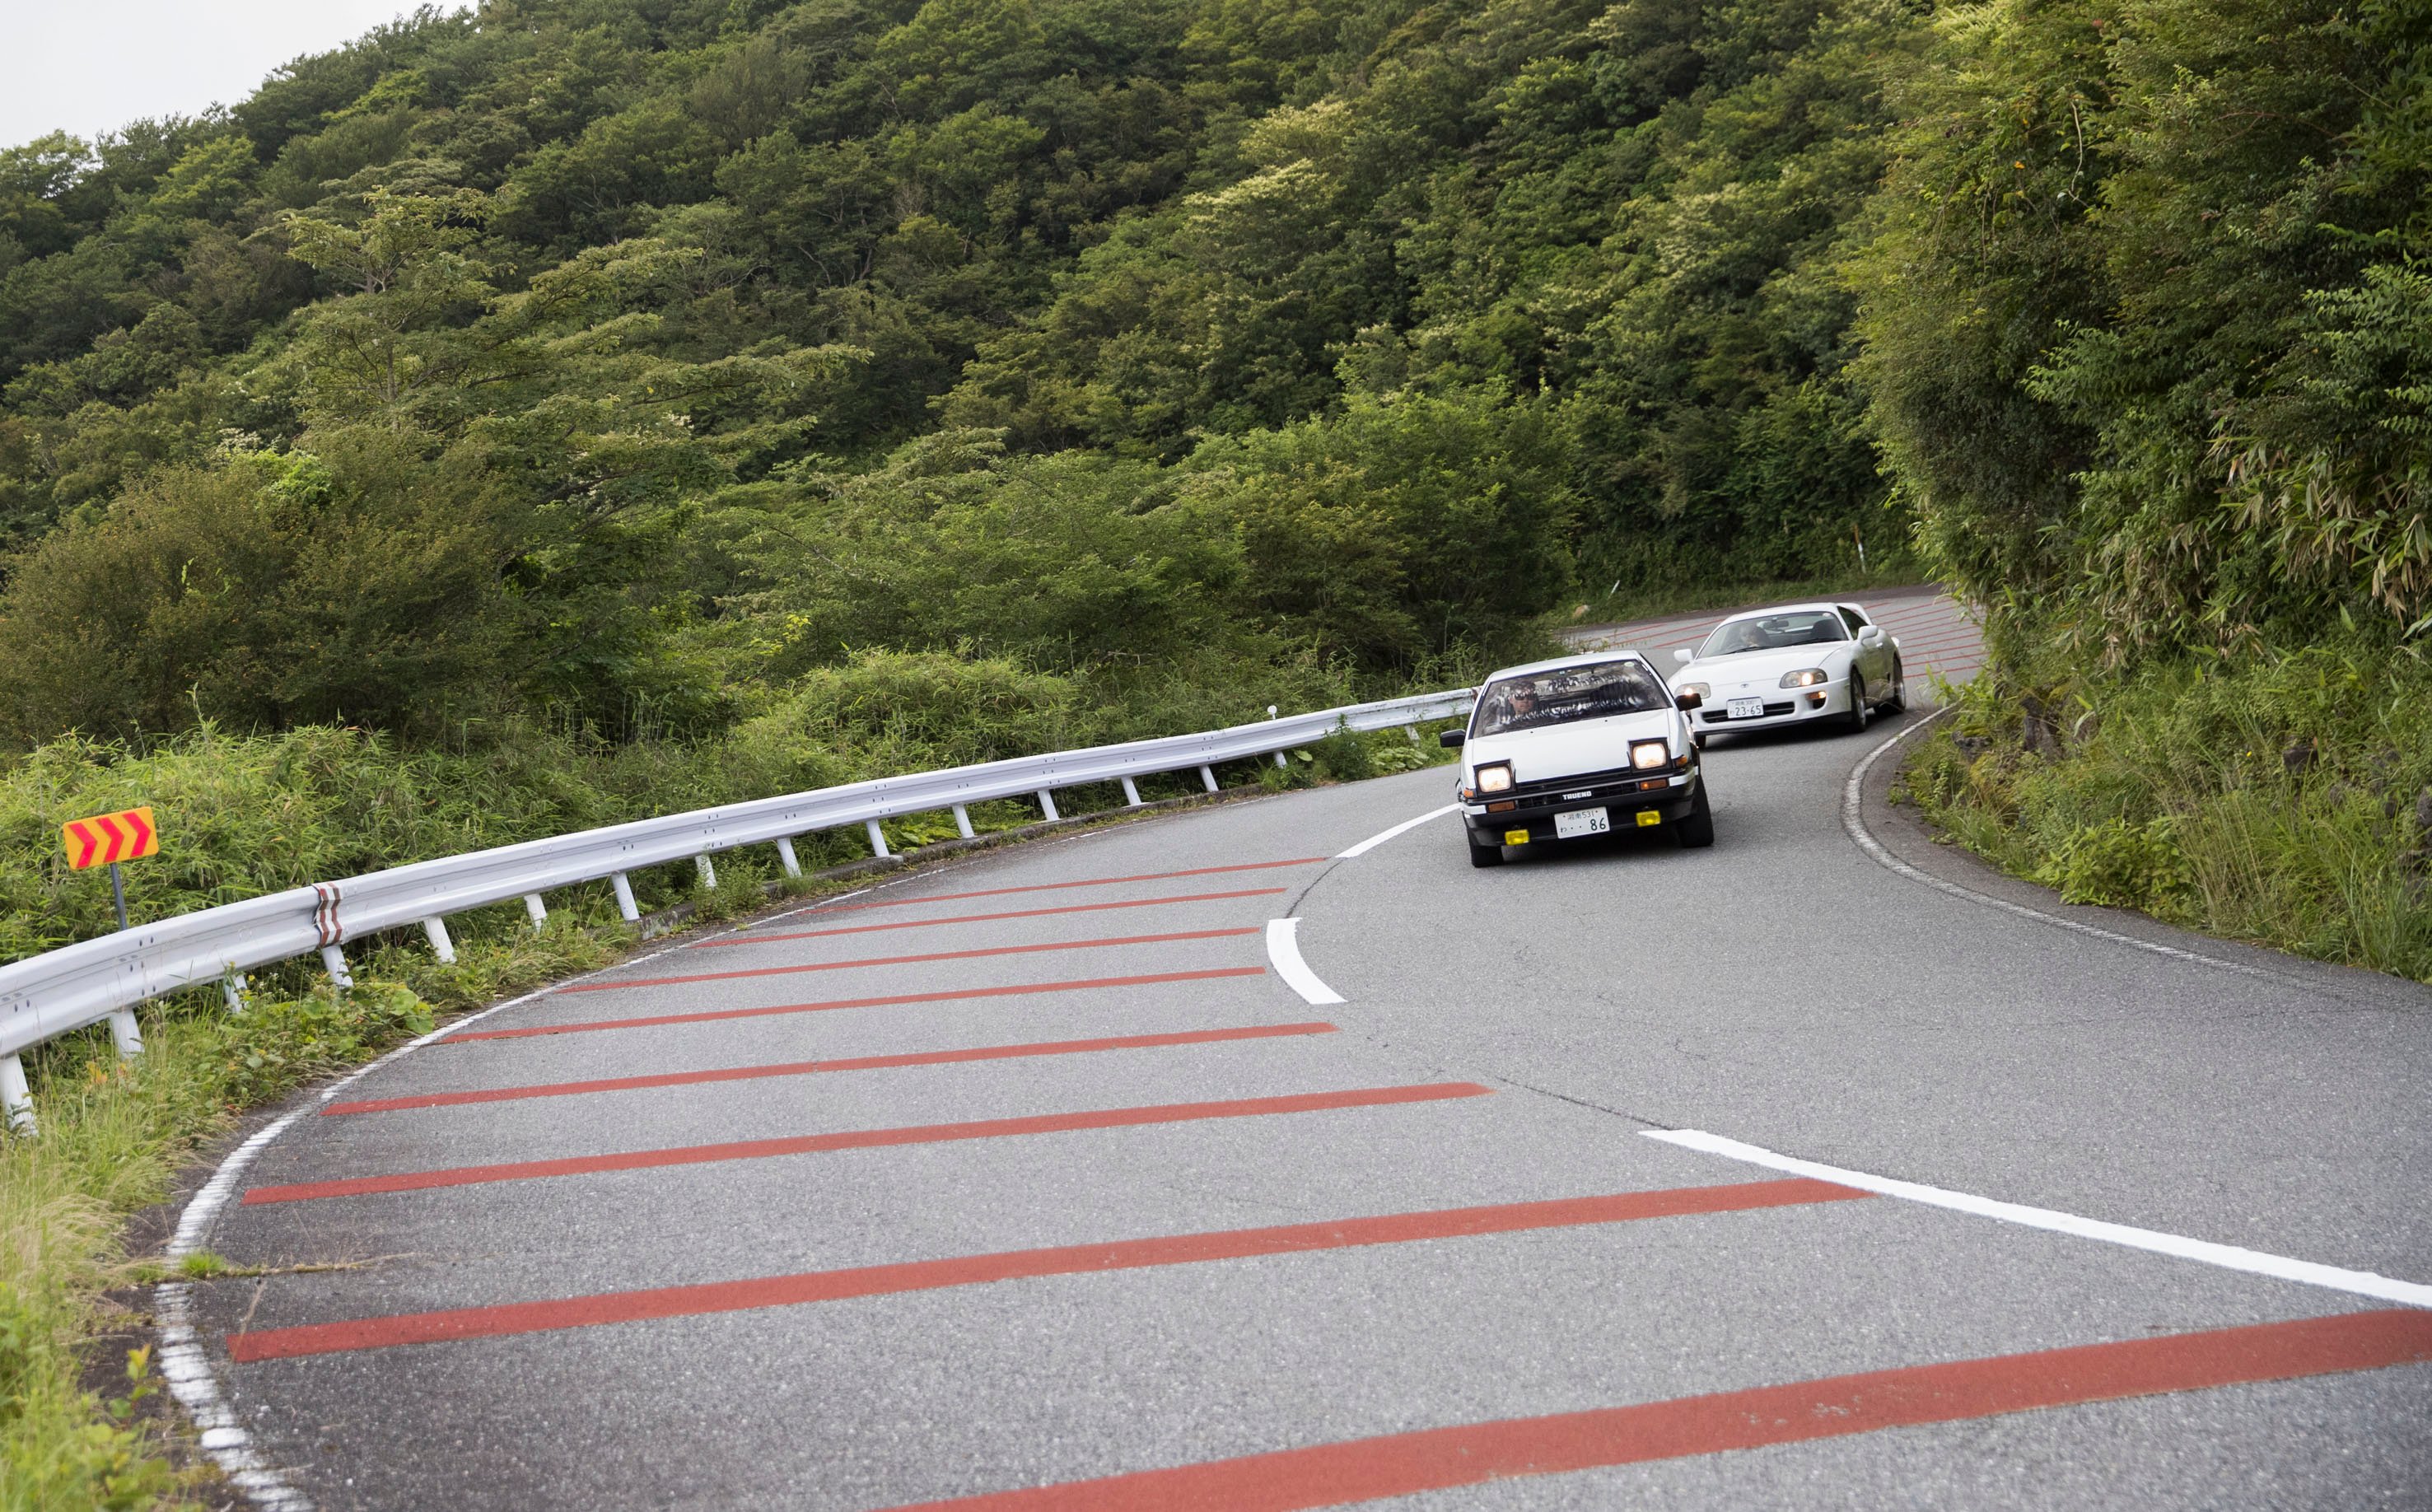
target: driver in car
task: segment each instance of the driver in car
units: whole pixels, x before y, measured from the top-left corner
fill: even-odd
[[[1539,704],[1535,688],[1532,683],[1523,682],[1512,692],[1506,721],[1506,725],[1517,725],[1531,719],[1539,711]]]

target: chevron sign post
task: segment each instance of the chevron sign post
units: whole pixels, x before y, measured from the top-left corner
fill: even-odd
[[[113,896],[120,930],[126,929],[128,922],[119,862],[151,856],[158,850],[158,831],[152,809],[147,806],[68,822],[61,827],[66,855],[72,869],[85,869],[103,863],[110,865]]]

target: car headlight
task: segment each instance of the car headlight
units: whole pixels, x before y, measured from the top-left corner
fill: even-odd
[[[1711,686],[1704,682],[1685,682],[1676,685],[1675,692],[1679,695],[1694,695],[1702,702],[1712,699]]]
[[[1630,748],[1632,767],[1638,769],[1654,769],[1668,765],[1672,759],[1668,742],[1662,740],[1643,740],[1632,742]]]
[[[1513,785],[1512,771],[1508,762],[1478,766],[1476,773],[1477,790],[1482,793],[1496,793],[1509,791]]]
[[[1828,681],[1828,674],[1820,668],[1810,668],[1785,673],[1780,680],[1780,686],[1785,688],[1804,687],[1821,685]]]

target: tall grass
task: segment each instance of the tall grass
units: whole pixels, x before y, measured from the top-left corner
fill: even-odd
[[[2120,673],[2059,676],[2001,671],[1958,693],[1958,712],[1910,760],[1900,789],[1960,841],[2017,874],[2057,886],[2066,901],[2123,906],[2218,935],[2273,946],[2300,954],[2432,982],[2432,666],[2400,649],[2336,644],[2248,661],[2192,660]]]

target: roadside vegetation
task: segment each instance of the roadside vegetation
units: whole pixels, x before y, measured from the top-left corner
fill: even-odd
[[[1994,659],[1906,785],[1959,839],[2066,892],[2325,957],[2425,977],[2432,445],[2432,17],[2421,5],[1872,0],[484,0],[477,14],[426,8],[334,53],[298,59],[228,110],[0,150],[0,960],[108,929],[107,884],[58,857],[60,820],[141,801],[160,811],[163,852],[128,873],[139,917],[472,847],[892,771],[1210,726],[1461,680],[1579,622],[1933,577],[1983,606]],[[410,940],[374,948],[343,998],[273,970],[240,1018],[206,993],[159,1005],[132,1067],[88,1035],[34,1058],[46,1133],[0,1140],[0,1511],[142,1505],[178,1496],[121,1362],[79,1355],[127,1268],[118,1226],[231,1116],[454,1011],[616,948],[603,899],[573,895],[536,937],[511,909],[464,919],[453,974]],[[1437,759],[1394,734],[1325,741],[1261,782],[1346,779]],[[766,879],[737,856],[706,899],[683,867],[642,880],[646,902],[740,907]]]

